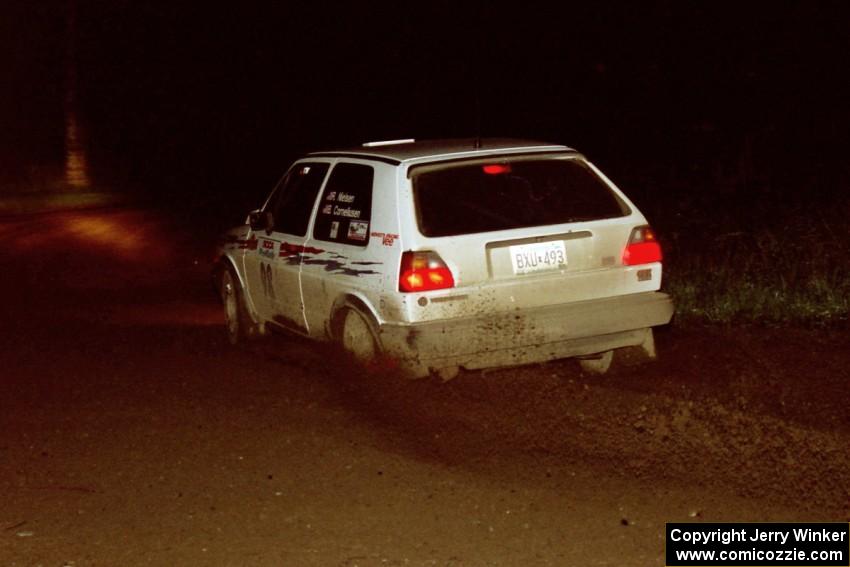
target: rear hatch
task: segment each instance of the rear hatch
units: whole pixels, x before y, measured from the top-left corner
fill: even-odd
[[[638,278],[634,271],[648,267],[623,266],[622,253],[633,229],[646,221],[627,199],[578,154],[552,154],[548,155],[513,156],[421,165],[410,169],[418,234],[412,235],[414,249],[432,251],[452,272],[455,287],[425,293],[432,308],[417,311],[416,320],[433,319],[553,305],[658,289],[660,282],[660,263],[648,268],[656,273]]]

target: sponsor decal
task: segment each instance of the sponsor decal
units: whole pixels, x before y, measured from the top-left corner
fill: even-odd
[[[399,235],[397,234],[378,232],[372,232],[371,236],[376,238],[380,238],[383,246],[388,246],[390,247],[394,245],[395,241],[399,239]]]
[[[270,299],[276,300],[274,288],[274,273],[271,265],[261,261],[260,266],[260,273],[263,290],[263,294]]]
[[[262,243],[257,251],[258,254],[267,258],[274,258],[274,250],[275,240],[266,240],[265,238],[261,241]]]
[[[332,221],[330,227],[329,239],[334,240],[337,238],[339,229],[339,222],[337,221]]]
[[[274,250],[275,246],[275,241],[264,239],[262,241],[262,245],[257,252],[262,256],[273,259],[275,256]]]
[[[362,266],[380,265],[376,262],[353,262],[350,264],[341,260],[348,260],[344,257],[338,255],[338,259],[312,258],[307,258],[303,260],[302,264],[308,266],[323,266],[325,271],[329,273],[347,276],[360,277],[374,275],[380,275],[381,272],[368,268],[358,269],[353,265]]]
[[[242,249],[253,250],[257,249],[258,241],[255,236],[252,235],[248,240],[239,239],[236,241],[238,249]]]
[[[362,212],[358,209],[354,209],[350,207],[345,207],[333,206],[333,215],[336,216],[348,218],[360,218]]]
[[[352,240],[363,241],[367,240],[369,234],[368,229],[368,222],[356,221],[351,221],[348,228],[347,239]]]
[[[231,234],[227,234],[220,238],[218,242],[219,246],[225,246],[231,249],[233,248],[240,249],[252,249],[256,248],[256,239],[252,236],[250,240],[242,239],[235,235]]]
[[[312,247],[287,243],[283,242],[281,245],[279,255],[281,257],[288,257],[303,254],[321,254],[325,250]]]

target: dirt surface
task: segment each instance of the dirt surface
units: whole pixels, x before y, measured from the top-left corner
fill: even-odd
[[[206,276],[211,231],[185,229],[149,211],[96,210],[10,218],[0,222],[3,306],[0,353],[0,565],[398,565],[663,565],[665,521],[850,521],[850,333],[846,330],[669,327],[656,334],[661,360],[644,366],[625,355],[605,377],[584,376],[573,361],[484,372],[467,372],[445,385],[436,380],[407,381],[364,373],[332,347],[281,335],[237,349],[225,344],[219,308]]]

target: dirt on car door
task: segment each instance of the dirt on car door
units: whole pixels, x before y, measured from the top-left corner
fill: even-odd
[[[308,330],[304,316],[299,277],[300,266],[305,250],[304,246],[311,217],[315,208],[318,195],[329,168],[330,163],[299,162],[294,165],[283,179],[271,207],[273,226],[271,235],[257,246],[259,250],[266,250],[268,267],[264,268],[265,288],[271,308],[269,320],[278,325],[303,332]]]

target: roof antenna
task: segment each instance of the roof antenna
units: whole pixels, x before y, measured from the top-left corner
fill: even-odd
[[[475,141],[473,145],[473,149],[480,150],[481,148],[481,97],[478,93],[478,82],[476,79],[475,84]]]
[[[474,143],[474,149],[479,149],[482,147],[481,132],[481,108],[480,99],[478,91],[478,87],[476,84],[475,104],[476,128],[476,137]]]
[[[473,70],[473,84],[475,99],[475,132],[474,149],[479,149],[482,147],[481,128],[481,107],[480,84],[480,70],[483,60],[481,49],[483,42],[482,22],[479,19],[475,24],[476,43],[472,52],[474,59],[472,66]],[[481,0],[479,0],[475,3],[478,14],[482,12]]]

